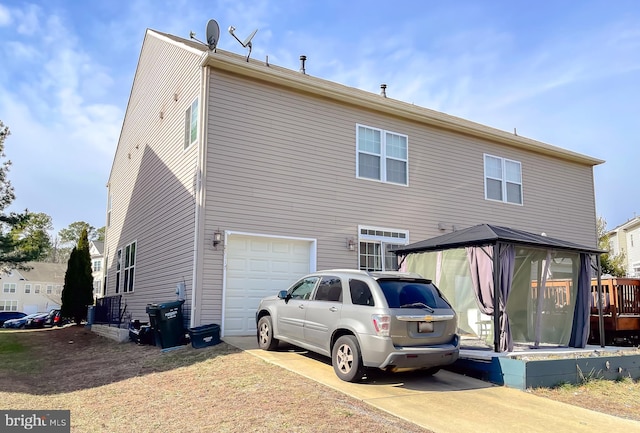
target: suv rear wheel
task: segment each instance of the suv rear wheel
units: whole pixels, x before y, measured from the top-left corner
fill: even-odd
[[[333,346],[332,355],[332,362],[335,373],[342,380],[350,382],[357,382],[363,377],[364,371],[360,350],[356,337],[352,335],[344,335],[339,338]]]

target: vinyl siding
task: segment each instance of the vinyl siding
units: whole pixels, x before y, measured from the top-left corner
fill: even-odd
[[[176,300],[176,284],[185,281],[187,289],[187,300],[184,310],[188,318],[190,307],[190,290],[192,286],[195,197],[194,187],[197,159],[197,144],[184,150],[185,112],[200,92],[200,59],[197,53],[148,30],[142,49],[109,181],[109,190],[112,195],[111,223],[106,232],[105,253],[110,261],[107,265],[107,296],[115,294],[116,251],[136,240],[135,288],[133,293],[122,293],[127,306],[126,312],[134,319],[147,320],[145,308],[148,303]]]
[[[346,250],[345,243],[348,237],[357,238],[358,224],[409,230],[411,243],[439,235],[438,223],[464,228],[484,222],[536,232],[590,246],[596,246],[594,190],[592,166],[454,132],[286,88],[233,75],[213,67],[210,79],[207,156],[202,306],[204,322],[219,321],[221,317],[223,248],[214,249],[210,241],[216,229],[318,239],[318,269],[357,266],[357,253]],[[409,186],[403,186],[356,178],[356,123],[408,135],[409,169]],[[484,153],[522,162],[524,206],[484,200]]]

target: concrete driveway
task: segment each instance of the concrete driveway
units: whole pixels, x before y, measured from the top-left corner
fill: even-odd
[[[519,390],[493,385],[479,380],[443,370],[431,378],[417,372],[390,374],[384,373],[376,374],[366,382],[354,384],[337,379],[329,359],[292,346],[284,345],[277,351],[269,352],[258,349],[255,337],[224,337],[224,341],[253,355],[358,399],[387,412],[437,433],[505,433],[520,432],[563,433],[605,431],[640,431],[640,422],[631,421],[538,397]]]

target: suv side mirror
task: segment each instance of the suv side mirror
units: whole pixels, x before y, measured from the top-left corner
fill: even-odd
[[[280,290],[278,294],[278,298],[281,299],[285,300],[285,302],[288,302],[289,298],[290,298],[287,291],[285,290]]]

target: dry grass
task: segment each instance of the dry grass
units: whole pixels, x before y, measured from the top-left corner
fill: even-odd
[[[268,432],[277,431],[310,432],[426,432],[422,428],[394,417],[384,412],[222,343],[216,346],[197,350],[190,347],[164,353],[157,348],[130,343],[118,344],[79,327],[32,331],[0,331],[0,400],[4,409],[71,409],[72,432],[148,432],[169,431],[192,432]],[[530,390],[533,394],[621,417],[640,421],[640,383],[629,380],[617,382],[591,380],[581,386]]]
[[[628,378],[620,381],[612,381],[596,379],[587,381],[579,385],[562,385],[553,389],[541,388],[530,390],[533,394],[596,411],[609,414],[628,419],[640,421],[640,382]]]
[[[81,327],[71,327],[33,331],[0,331],[0,401],[5,409],[70,409],[72,432],[149,432],[168,431],[191,432],[271,432],[276,431],[311,432],[426,432],[422,429],[363,403],[245,353],[225,344],[197,350],[190,347],[164,353],[152,346],[138,346],[132,343],[118,344],[94,334]]]

